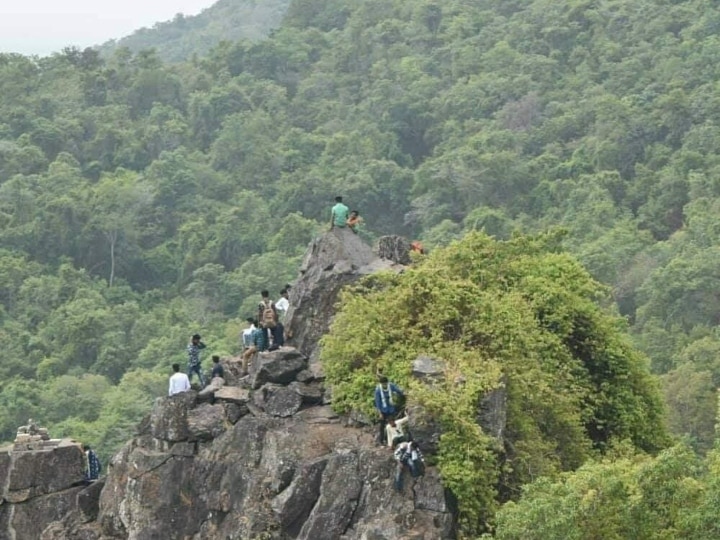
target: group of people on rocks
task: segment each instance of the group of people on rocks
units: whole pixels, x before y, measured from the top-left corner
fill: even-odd
[[[248,327],[242,331],[241,336],[242,359],[241,364],[243,376],[247,374],[250,362],[256,353],[275,350],[283,346],[285,342],[285,331],[283,322],[290,306],[289,301],[289,295],[290,285],[286,285],[280,293],[280,299],[273,303],[267,290],[261,291],[261,300],[258,305],[256,316],[247,318]],[[207,382],[203,373],[201,362],[201,351],[206,348],[199,334],[194,334],[186,349],[188,357],[187,373],[182,372],[180,364],[175,362],[172,367],[173,373],[170,378],[168,392],[169,396],[190,390],[193,375],[197,375],[202,389]],[[210,380],[217,377],[224,378],[224,370],[219,357],[215,354],[212,358],[213,365]]]
[[[380,373],[374,393],[374,405],[380,416],[378,439],[379,444],[388,446],[394,450],[394,457],[396,461],[396,468],[394,482],[395,489],[400,493],[403,488],[403,474],[406,469],[410,471],[412,477],[416,478],[424,474],[424,459],[417,442],[413,439],[409,429],[409,418],[402,405],[405,396],[402,390],[385,376]]]

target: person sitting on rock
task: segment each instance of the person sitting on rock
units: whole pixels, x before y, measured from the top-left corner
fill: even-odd
[[[420,255],[424,255],[426,253],[422,243],[416,240],[410,243],[410,251],[416,253]]]
[[[353,210],[350,214],[348,219],[346,223],[348,227],[352,232],[357,234],[357,227],[363,222],[363,218],[359,214],[359,210]]]
[[[172,367],[174,373],[170,378],[168,395],[172,396],[176,394],[190,390],[191,388],[190,382],[188,376],[184,373],[180,372],[180,365],[176,362]]]
[[[343,204],[343,199],[340,195],[334,198],[336,203],[333,207],[331,211],[331,223],[330,230],[336,227],[339,228],[344,228],[347,226],[347,222],[349,215],[349,208]]]
[[[248,375],[248,369],[250,361],[256,353],[266,351],[269,347],[267,336],[267,331],[259,321],[255,321],[254,323],[256,327],[252,334],[251,346],[242,354],[242,376]]]
[[[397,420],[391,419],[387,422],[386,431],[386,439],[388,447],[393,448],[400,443],[409,440],[409,432],[407,425],[409,419],[407,415]]]
[[[212,357],[213,366],[211,376],[211,380],[217,377],[224,379],[224,369],[220,361],[220,357],[214,354]]]
[[[374,401],[375,407],[378,411],[381,417],[379,433],[379,444],[386,445],[386,425],[389,420],[394,418],[398,411],[396,406],[397,404],[397,397],[404,397],[403,392],[393,383],[389,382],[386,376],[380,375],[378,384],[375,390]]]
[[[403,474],[406,467],[410,470],[412,477],[416,478],[424,474],[424,459],[416,441],[400,442],[394,453],[394,456],[397,463],[394,482],[394,486],[397,492],[402,492],[403,488]]]
[[[82,448],[85,454],[85,479],[88,483],[96,481],[99,477],[102,467],[99,459],[94,451],[89,445],[83,444]]]
[[[192,336],[191,343],[187,346],[188,360],[188,379],[191,380],[193,373],[196,373],[200,381],[201,386],[205,387],[205,380],[202,371],[201,366],[200,351],[207,346],[201,341],[201,337],[198,333]]]

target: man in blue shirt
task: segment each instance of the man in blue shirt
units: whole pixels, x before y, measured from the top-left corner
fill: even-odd
[[[398,398],[404,398],[404,393],[393,383],[389,382],[386,376],[380,376],[378,385],[375,390],[374,401],[375,407],[380,414],[381,418],[379,434],[379,443],[383,445],[387,443],[386,438],[386,428],[387,422],[397,414]]]

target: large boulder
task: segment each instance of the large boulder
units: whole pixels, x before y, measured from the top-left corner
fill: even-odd
[[[168,397],[156,399],[150,417],[150,433],[154,438],[170,442],[176,442],[186,440],[190,435],[187,423],[187,416],[188,410],[194,406],[197,400],[197,393],[193,391],[184,392]]]
[[[256,389],[267,383],[282,384],[288,384],[295,380],[296,376],[307,368],[308,365],[306,356],[296,349],[289,347],[283,347],[275,351],[258,354],[249,369],[250,377],[250,384],[252,388]]]
[[[190,441],[214,439],[225,431],[225,408],[220,404],[211,405],[207,403],[189,411],[187,417],[188,437]]]
[[[269,415],[280,417],[286,417],[294,415],[301,408],[303,400],[302,396],[293,389],[287,386],[271,384],[266,384],[254,393],[254,403]]]
[[[310,359],[311,364],[315,363],[319,356],[319,340],[328,330],[334,314],[339,292],[343,287],[365,275],[384,269],[392,268],[394,264],[392,260],[381,260],[361,238],[347,229],[335,229],[322,235],[311,242],[300,269],[300,275],[290,293],[290,305],[285,326],[291,343]]]
[[[382,236],[378,242],[377,252],[380,258],[390,260],[398,264],[405,265],[409,265],[411,261],[410,253],[411,249],[411,243],[406,238],[396,235]]]

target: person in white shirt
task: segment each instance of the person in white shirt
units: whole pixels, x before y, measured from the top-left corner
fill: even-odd
[[[390,420],[386,427],[386,434],[387,446],[391,448],[400,443],[400,442],[409,441],[408,432],[406,425],[409,419],[407,415],[402,418],[397,420]]]
[[[253,332],[256,328],[253,318],[250,317],[245,320],[249,323],[249,327],[243,330],[242,335],[242,346],[243,352],[249,348],[252,344],[252,336]]]
[[[280,317],[281,321],[284,321],[286,315],[289,308],[289,301],[288,297],[289,293],[287,289],[283,289],[280,293],[282,297],[275,303],[275,307]]]
[[[174,373],[170,378],[168,395],[170,396],[190,390],[191,388],[190,382],[187,374],[180,372],[180,365],[176,363],[172,366]]]

